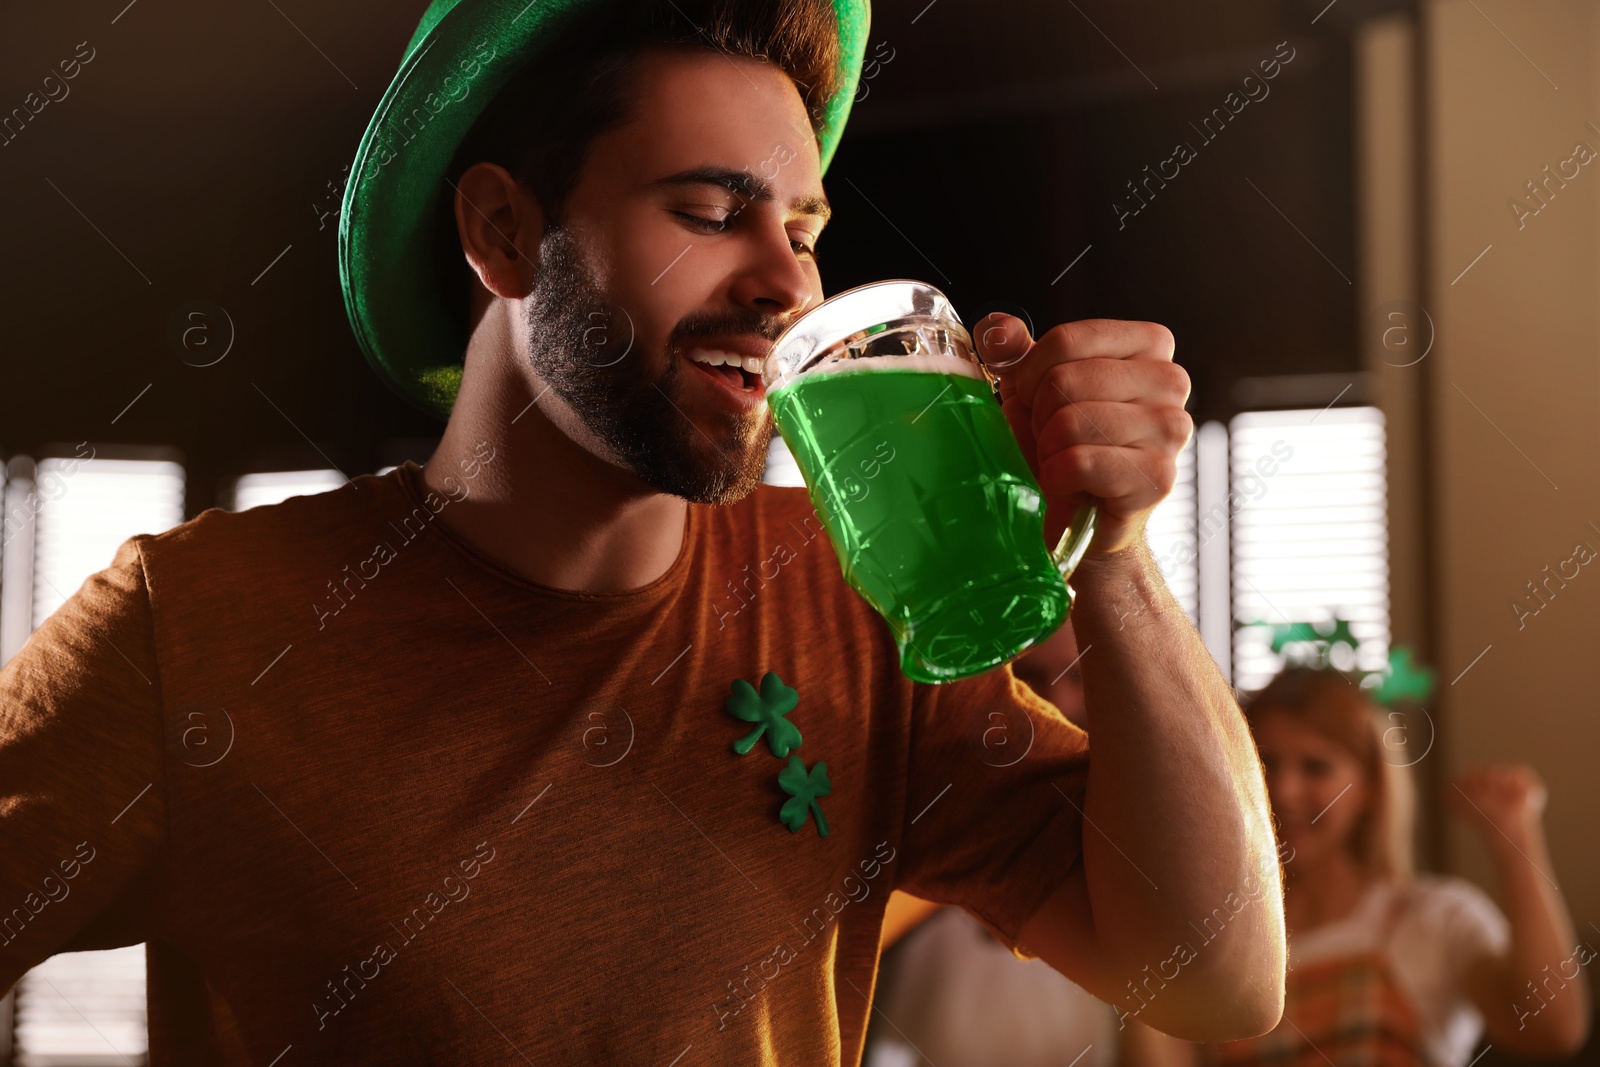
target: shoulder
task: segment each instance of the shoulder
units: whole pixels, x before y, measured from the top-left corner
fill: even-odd
[[[1399,890],[1409,901],[1420,905],[1422,910],[1431,912],[1460,911],[1483,916],[1500,916],[1499,908],[1484,890],[1466,879],[1451,875],[1434,873],[1423,873],[1415,876]]]
[[[188,553],[203,553],[222,547],[236,548],[242,544],[259,540],[306,537],[345,527],[363,513],[370,513],[381,500],[389,503],[392,510],[402,513],[410,503],[398,481],[399,471],[383,475],[362,474],[339,487],[319,493],[293,496],[277,503],[260,505],[238,512],[213,507],[188,520],[161,533],[139,536],[146,553],[150,558],[167,558]]]
[[[1451,950],[1467,950],[1474,947],[1494,951],[1509,939],[1509,923],[1492,898],[1482,889],[1466,879],[1446,874],[1420,874],[1395,890],[1403,899],[1406,925]]]
[[[294,497],[238,512],[212,507],[170,530],[129,539],[137,544],[153,602],[233,594],[250,587],[267,591],[304,571],[306,576],[329,576],[351,560],[356,547],[369,548],[388,520],[400,524],[419,503],[410,498],[400,480],[400,470],[384,475],[361,475],[330,491]]]

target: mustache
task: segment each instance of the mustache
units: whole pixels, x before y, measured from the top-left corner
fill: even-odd
[[[795,317],[786,318],[762,315],[757,312],[732,312],[688,316],[679,322],[669,339],[670,345],[682,349],[686,342],[707,338],[748,335],[758,336],[770,342],[775,340],[795,321]]]

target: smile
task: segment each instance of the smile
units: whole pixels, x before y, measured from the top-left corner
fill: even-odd
[[[761,374],[764,362],[761,358],[715,349],[695,347],[689,349],[686,357],[696,370],[730,393],[736,394],[739,400],[746,402],[759,401],[764,398],[765,388]]]

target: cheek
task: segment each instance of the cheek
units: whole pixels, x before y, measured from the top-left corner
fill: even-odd
[[[643,358],[653,363],[660,359],[668,338],[684,317],[707,305],[709,296],[693,291],[685,266],[697,256],[697,247],[684,252],[687,240],[676,243],[628,238],[626,231],[614,240],[597,266],[611,315],[595,319],[605,324],[604,337],[612,354],[626,350],[628,364]],[[682,258],[672,262],[682,252]]]
[[[1319,784],[1315,794],[1316,811],[1324,811],[1315,828],[1334,839],[1343,840],[1353,833],[1366,806],[1366,795],[1361,783],[1350,784],[1349,779],[1340,780],[1330,779]]]
[[[693,307],[696,296],[703,304],[704,294],[694,292],[696,281],[717,269],[718,243],[679,225],[664,210],[650,209],[623,212],[598,241],[603,247],[599,260],[600,271],[608,277],[611,287],[640,301],[689,302]]]

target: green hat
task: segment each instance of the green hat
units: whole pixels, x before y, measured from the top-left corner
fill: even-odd
[[[465,325],[450,312],[434,262],[433,227],[448,189],[447,170],[461,141],[497,93],[558,34],[568,17],[614,0],[432,0],[408,45],[398,71],[364,133],[345,189],[339,225],[339,268],[346,309],[361,349],[382,378],[415,405],[447,419],[461,382]],[[827,101],[824,124],[818,136],[822,172],[827,171],[857,91],[869,27],[869,0],[833,0],[840,32],[841,72],[840,89]]]

